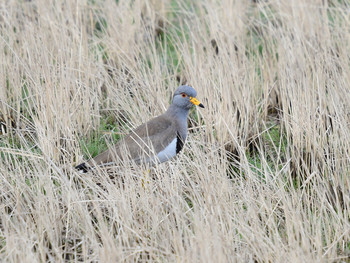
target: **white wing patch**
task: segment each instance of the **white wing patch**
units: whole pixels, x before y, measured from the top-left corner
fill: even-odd
[[[164,162],[172,158],[176,155],[176,150],[177,138],[175,137],[174,139],[163,151],[159,152],[157,156],[160,162]]]

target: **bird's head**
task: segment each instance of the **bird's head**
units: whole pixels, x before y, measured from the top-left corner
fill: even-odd
[[[172,104],[178,107],[185,109],[189,109],[194,105],[204,108],[204,105],[197,100],[196,97],[197,93],[194,88],[185,85],[177,88],[174,94]]]

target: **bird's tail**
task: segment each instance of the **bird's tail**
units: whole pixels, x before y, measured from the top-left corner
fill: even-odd
[[[76,168],[79,172],[80,171],[84,173],[88,172],[90,169],[87,165],[86,163],[82,163],[75,167],[75,170]]]

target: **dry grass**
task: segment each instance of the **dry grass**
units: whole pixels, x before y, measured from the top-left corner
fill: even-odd
[[[350,248],[349,198],[350,148],[350,61],[350,3],[346,1],[322,1],[318,0],[218,1],[126,1],[11,0],[0,2],[0,109],[1,119],[0,152],[0,262],[59,262],[63,261],[112,262],[349,262]],[[124,134],[127,130],[164,111],[169,104],[172,92],[181,82],[194,86],[206,108],[190,112],[191,132],[183,152],[176,160],[154,167],[150,178],[135,167],[119,166],[113,178],[105,171],[80,175],[72,167],[82,160],[86,145],[90,151],[98,144],[111,141],[111,134]]]

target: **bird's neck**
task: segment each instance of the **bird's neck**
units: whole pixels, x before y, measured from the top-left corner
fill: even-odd
[[[166,113],[166,114],[170,115],[174,117],[180,121],[182,122],[186,122],[187,124],[187,119],[189,111],[189,109],[185,109],[181,107],[179,107],[173,104],[171,104]]]
[[[182,139],[185,140],[187,136],[187,121],[189,110],[190,109],[186,109],[172,105],[168,108],[168,109],[165,114],[166,114],[172,117],[176,120],[177,124],[178,130]]]

